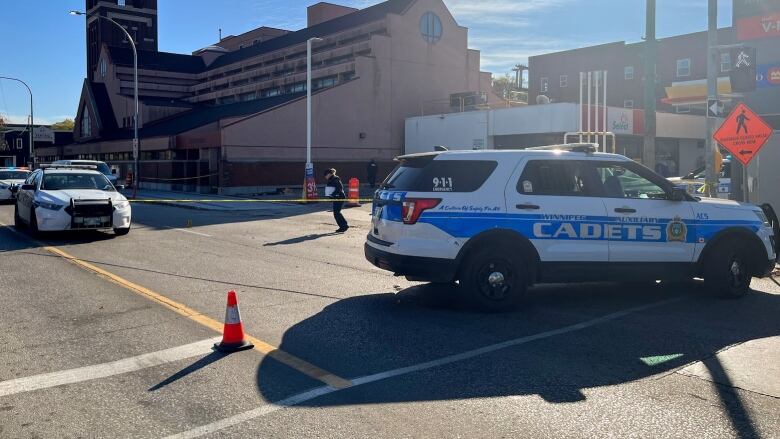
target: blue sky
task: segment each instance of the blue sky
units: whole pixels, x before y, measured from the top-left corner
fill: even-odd
[[[499,74],[508,73],[514,64],[522,62],[532,55],[621,40],[632,42],[640,40],[644,34],[644,0],[445,0],[459,24],[470,28],[470,47],[482,50],[482,69]],[[0,28],[0,76],[18,77],[29,83],[35,95],[36,122],[48,123],[74,116],[85,72],[84,18],[67,15],[69,9],[84,9],[84,0],[3,0],[3,17],[8,17]],[[306,8],[316,0],[159,0],[160,50],[187,53],[217,41],[220,26],[224,35],[240,33],[262,25],[296,30],[305,26]],[[707,23],[707,0],[657,0],[659,37],[705,30]],[[29,111],[29,99],[25,89],[19,84],[2,80],[0,84],[0,114],[15,122],[24,121]],[[719,25],[731,25],[731,0],[719,0]],[[362,8],[379,2],[375,0],[329,0],[333,2]]]

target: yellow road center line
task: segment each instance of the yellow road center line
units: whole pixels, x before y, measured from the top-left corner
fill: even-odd
[[[129,290],[147,298],[189,319],[220,333],[223,331],[223,324],[193,309],[153,291],[75,257],[56,247],[44,246],[45,250],[66,260],[80,267],[96,274]],[[259,339],[247,335],[246,339],[255,345],[254,349],[308,376],[318,380],[334,388],[340,389],[350,387],[352,382],[320,368]]]

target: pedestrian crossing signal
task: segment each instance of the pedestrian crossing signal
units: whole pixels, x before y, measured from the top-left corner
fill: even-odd
[[[739,93],[750,92],[755,91],[756,87],[757,70],[756,63],[756,49],[752,47],[740,47],[731,50],[730,55],[731,63],[730,80],[732,92]]]

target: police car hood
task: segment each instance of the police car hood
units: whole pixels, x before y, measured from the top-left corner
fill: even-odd
[[[753,208],[757,209],[757,207],[749,203],[744,203],[732,200],[717,198],[701,197],[699,202],[705,205],[715,207],[721,208],[725,208],[738,209],[747,207],[748,208]]]
[[[25,180],[23,179],[0,179],[0,184],[4,184],[8,185],[19,184],[23,183]]]
[[[104,200],[111,199],[113,203],[126,200],[124,196],[117,192],[110,192],[99,190],[90,190],[81,189],[77,190],[69,190],[41,191],[37,197],[44,201],[56,202],[60,204],[69,204],[71,199],[80,200]]]

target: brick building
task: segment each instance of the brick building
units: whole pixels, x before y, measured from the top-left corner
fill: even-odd
[[[465,92],[487,93],[492,101],[490,73],[480,72],[480,52],[468,48],[468,29],[460,27],[441,0],[390,0],[361,10],[320,2],[308,8],[308,26],[298,32],[262,27],[237,36],[228,36],[213,45],[184,55],[157,51],[156,0],[88,1],[87,37],[88,69],[77,113],[74,144],[65,148],[62,156],[104,160],[118,167],[123,175],[131,165],[133,97],[132,51],[120,32],[111,32],[96,15],[108,16],[123,24],[139,41],[141,179],[149,187],[241,193],[253,193],[277,186],[299,184],[303,177],[306,139],[305,126],[306,41],[313,37],[323,38],[313,49],[313,160],[318,169],[334,166],[344,175],[363,177],[367,160],[374,158],[387,170],[393,157],[403,152],[405,117],[418,114],[421,107],[435,101],[449,107],[448,95]]]

